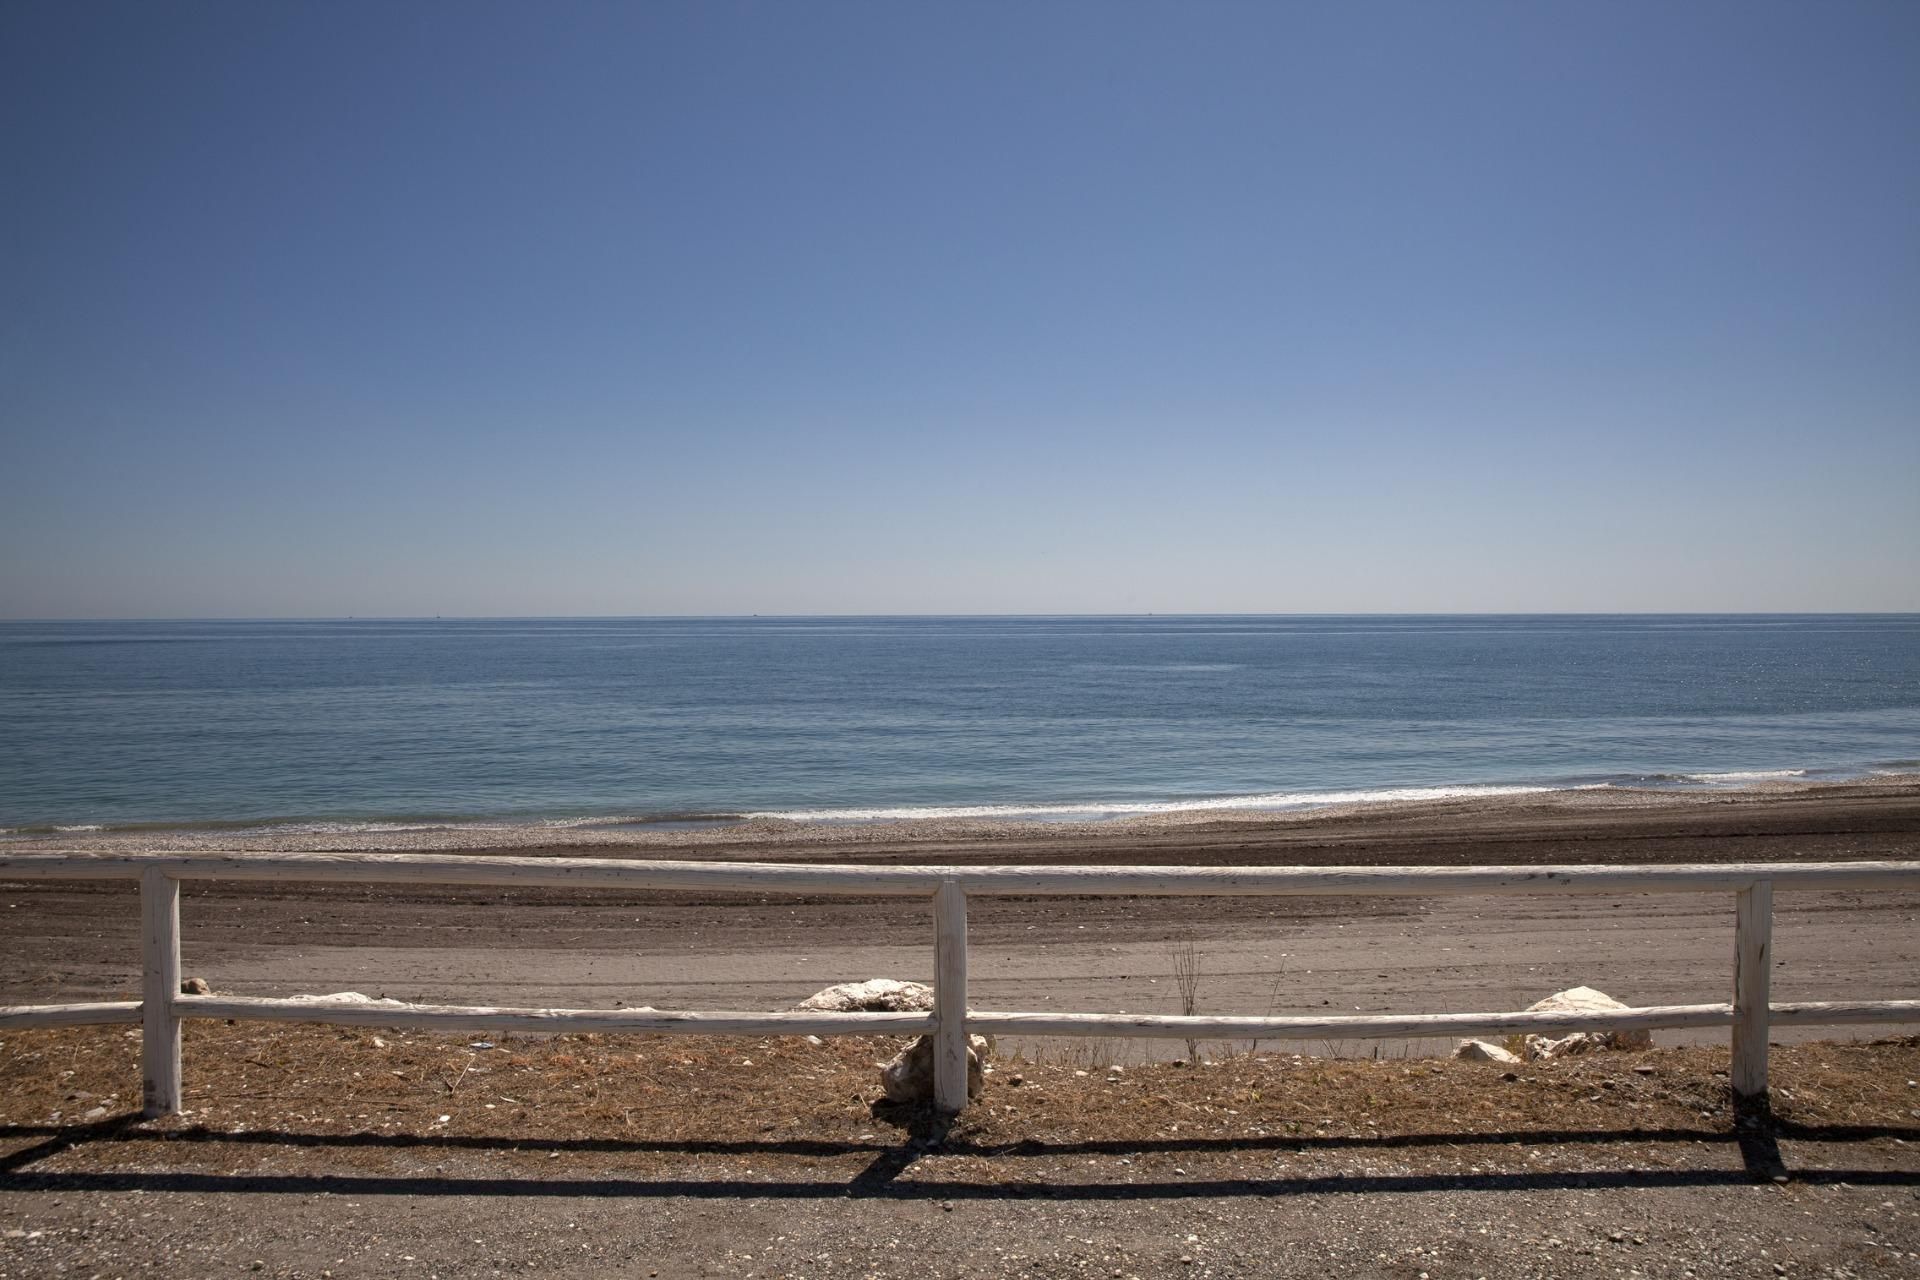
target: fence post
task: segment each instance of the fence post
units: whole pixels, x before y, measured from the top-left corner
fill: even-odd
[[[1768,1047],[1770,1004],[1772,901],[1773,881],[1761,879],[1736,895],[1736,960],[1732,1041],[1731,1083],[1736,1102],[1766,1098],[1768,1087]]]
[[[180,883],[159,867],[144,867],[140,873],[140,1098],[144,1115],[171,1115],[180,1109],[180,1021],[173,1013],[173,998],[180,995]]]
[[[934,897],[936,936],[936,970],[934,1051],[935,1109],[948,1114],[958,1113],[967,1105],[969,1040],[966,1024],[967,986],[967,938],[966,895],[958,882],[948,879],[941,883]]]
[[[142,869],[141,892],[143,956],[142,1010],[143,1115],[152,1117],[174,1114],[181,1110],[181,1022],[172,1012],[172,1002],[180,991],[179,883],[158,866]]]

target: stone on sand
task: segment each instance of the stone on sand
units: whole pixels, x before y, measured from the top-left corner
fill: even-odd
[[[1509,1065],[1520,1064],[1524,1059],[1505,1048],[1487,1041],[1475,1039],[1464,1039],[1459,1042],[1451,1055],[1454,1059],[1491,1062]]]
[[[882,1067],[882,1083],[887,1099],[899,1103],[931,1103],[934,1097],[935,1079],[933,1037],[928,1035],[919,1038]],[[970,1035],[967,1065],[967,1096],[971,1099],[979,1095],[984,1085],[983,1072],[985,1060],[990,1054],[989,1042],[982,1036]]]
[[[1651,1032],[1643,1030],[1599,1032],[1576,1032],[1557,1039],[1539,1035],[1528,1035],[1525,1040],[1527,1059],[1541,1060],[1602,1050],[1632,1050],[1652,1048]],[[1581,986],[1558,992],[1530,1006],[1527,1012],[1600,1012],[1625,1009],[1630,1007],[1604,993],[1592,988]]]
[[[794,1006],[794,1011],[821,1012],[926,1012],[934,1009],[934,989],[924,984],[881,978],[861,982],[840,984],[819,991]]]

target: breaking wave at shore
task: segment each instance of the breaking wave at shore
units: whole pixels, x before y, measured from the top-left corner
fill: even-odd
[[[224,821],[152,822],[124,824],[37,824],[0,828],[0,839],[135,833],[186,832],[240,836],[368,836],[460,831],[553,832],[557,840],[572,832],[708,830],[750,823],[820,826],[959,821],[1031,823],[1099,822],[1184,815],[1283,814],[1381,805],[1502,799],[1576,793],[1643,792],[1711,794],[1760,793],[1782,784],[1835,784],[1920,775],[1920,760],[1898,760],[1853,769],[1791,768],[1685,773],[1646,773],[1522,783],[1481,783],[1316,791],[1302,790],[1164,799],[777,808],[734,812],[695,811],[565,816],[487,815],[409,815],[374,818],[255,818]]]
[[[1089,802],[773,810],[747,814],[750,818],[819,823],[969,819],[1079,820],[1207,811],[1285,811],[1364,804],[1522,795],[1573,789],[1588,789],[1605,784],[1589,784],[1578,787],[1511,785],[1476,785],[1390,788],[1326,792],[1282,792],[1248,795],[1152,801]]]
[[[1920,766],[1920,762],[1903,761],[1851,770],[1802,768],[1690,773],[1627,774],[1532,783],[1493,783],[1394,787],[1323,791],[1300,790],[1243,795],[1155,800],[930,806],[891,806],[772,810],[747,813],[746,818],[829,824],[951,819],[1026,820],[1092,820],[1213,811],[1282,812],[1410,802],[1485,799],[1570,792],[1615,790],[1714,791],[1745,789],[1778,782],[1852,781],[1901,773]]]

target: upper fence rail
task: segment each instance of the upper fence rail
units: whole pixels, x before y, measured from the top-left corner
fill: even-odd
[[[1595,893],[1741,892],[1764,880],[1780,890],[1878,890],[1920,887],[1920,861],[1592,865],[1375,866],[1145,866],[910,865],[886,866],[430,854],[197,852],[189,854],[38,853],[0,856],[0,877],[16,879],[138,879],[151,869],[175,880],[444,884],[453,886],[736,891],[859,896],[927,897],[950,881],[968,895],[1029,896],[1300,896]]]

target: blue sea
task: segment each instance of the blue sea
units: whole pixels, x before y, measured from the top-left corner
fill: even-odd
[[[762,814],[829,823],[940,816],[1078,818],[1197,809],[1288,809],[1367,800],[1606,786],[1706,788],[1920,770],[1920,616],[1638,616],[1016,617],[60,622],[0,623],[0,827],[16,834],[60,829],[296,823],[323,831],[457,822],[650,823]]]

